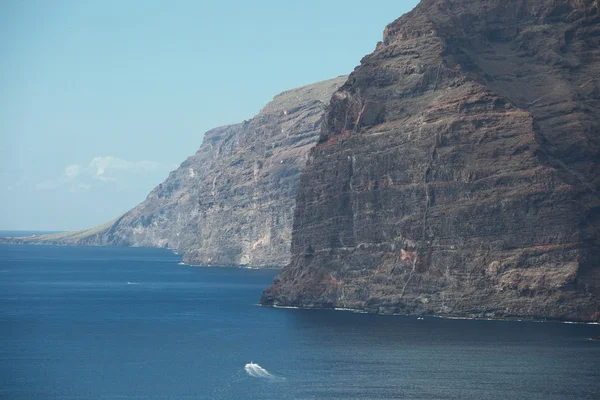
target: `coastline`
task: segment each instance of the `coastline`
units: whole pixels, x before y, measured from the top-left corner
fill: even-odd
[[[258,303],[258,305],[262,307],[284,309],[315,310],[325,310],[346,312],[350,312],[360,314],[365,314],[378,315],[390,317],[395,317],[399,316],[404,317],[412,317],[424,319],[429,318],[456,320],[498,321],[513,322],[554,323],[580,325],[600,325],[600,322],[567,321],[548,319],[544,320],[540,319],[526,318],[505,318],[475,317],[444,315],[440,314],[433,315],[395,314],[371,313],[365,310],[345,308],[307,307],[294,306],[272,305],[265,305]],[[600,336],[590,339],[594,340],[600,340]]]
[[[411,314],[387,313],[376,313],[358,309],[339,307],[316,307],[296,306],[274,305],[267,305],[256,303],[262,307],[266,307],[286,309],[322,310],[342,311],[363,314],[367,314],[387,316],[397,316],[421,318],[433,318],[463,320],[502,321],[549,323],[574,324],[585,325],[600,325],[600,321],[576,321],[552,319],[539,319],[523,317],[497,317],[499,318],[453,315],[436,314],[424,315]],[[81,245],[35,242],[22,242],[4,241],[0,240],[0,245],[44,246],[61,247],[95,247],[118,248],[138,248],[161,249],[157,247],[94,245]],[[281,270],[281,266],[273,266],[257,267],[239,264],[235,265],[223,265],[189,264],[181,260],[176,265],[203,268],[225,268],[255,270]],[[162,248],[162,250],[169,250],[172,254],[180,256],[176,249],[170,248]],[[600,341],[600,335],[591,338],[591,340]],[[0,239],[11,239],[7,237],[0,237]]]

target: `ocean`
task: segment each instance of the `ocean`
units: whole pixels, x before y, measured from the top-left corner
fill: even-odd
[[[264,308],[257,305],[262,290],[268,286],[278,271],[225,268],[203,268],[180,265],[180,257],[166,250],[134,248],[103,248],[2,245],[0,249],[0,400],[171,399],[499,399],[503,400],[524,399],[598,399],[600,388],[600,342],[589,339],[598,334],[598,325],[470,320],[369,315],[343,311]]]

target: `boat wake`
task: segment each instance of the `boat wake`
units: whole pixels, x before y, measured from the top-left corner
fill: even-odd
[[[129,282],[128,280],[127,285],[139,285],[139,283],[137,282]]]
[[[270,373],[259,365],[251,362],[245,365],[244,369],[247,374],[252,377],[257,378],[272,380],[273,381],[283,380],[286,378],[279,377],[274,375]]]

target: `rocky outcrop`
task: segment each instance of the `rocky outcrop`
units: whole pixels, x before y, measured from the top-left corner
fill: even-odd
[[[380,313],[425,314],[502,318],[516,317],[585,321],[600,321],[600,20],[598,0],[423,0],[414,10],[389,25],[375,51],[364,58],[343,87],[334,93],[318,145],[311,151],[298,194],[292,242],[292,259],[262,296],[262,304],[313,307],[341,307]]]
[[[144,202],[119,218],[101,227],[85,231],[10,240],[28,243],[46,243],[68,245],[104,245],[172,248],[183,254],[185,262],[200,265],[246,265],[254,267],[283,266],[289,261],[292,219],[301,171],[305,165],[309,149],[316,144],[325,109],[333,92],[343,84],[347,77],[340,77],[281,93],[262,109],[256,117],[242,123],[213,129],[205,134],[202,147],[150,193]]]

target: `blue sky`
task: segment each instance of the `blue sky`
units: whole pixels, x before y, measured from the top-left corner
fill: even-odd
[[[180,163],[200,146],[204,132],[213,127],[242,121],[253,116],[276,94],[284,90],[349,73],[381,38],[385,25],[414,7],[417,0],[386,0],[371,2],[347,0],[306,0],[301,2],[263,1],[150,1],[24,0],[0,2],[0,157],[0,229],[74,230],[87,228],[107,222],[135,206]]]

